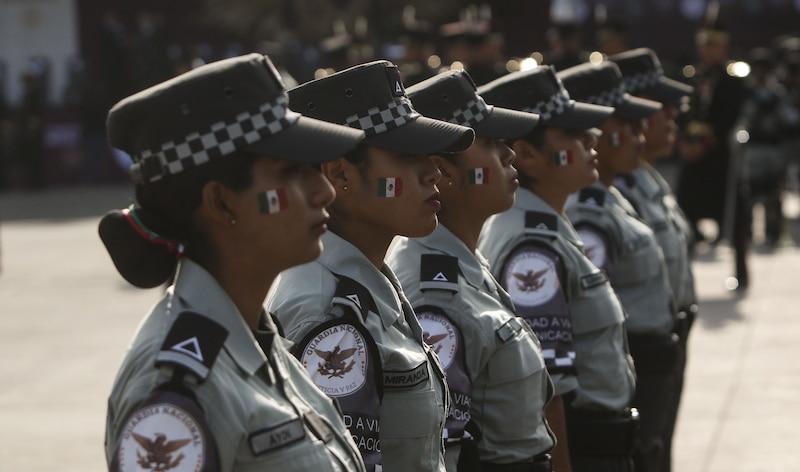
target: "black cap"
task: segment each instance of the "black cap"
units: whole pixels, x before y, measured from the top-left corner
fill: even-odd
[[[472,128],[477,136],[504,139],[511,139],[526,135],[535,127],[539,120],[537,115],[486,104],[482,97],[477,94],[475,83],[465,70],[452,70],[434,76],[407,89],[407,93],[415,108],[426,116]]]
[[[151,183],[237,151],[243,151],[304,163],[318,163],[337,158],[355,147],[364,138],[363,133],[302,116],[288,108],[288,97],[279,75],[268,57],[255,53],[210,63],[128,97],[116,104],[109,113],[107,123],[109,141],[112,146],[129,154],[134,162],[130,171],[135,183]]]
[[[601,125],[613,112],[613,108],[577,102],[571,98],[552,66],[539,66],[529,70],[515,72],[495,80],[478,88],[477,91],[488,103],[516,110],[538,114],[540,118],[539,125],[570,129],[589,129]]]
[[[648,117],[660,110],[662,106],[660,102],[634,97],[627,93],[620,70],[613,62],[605,61],[598,64],[586,63],[571,67],[558,73],[558,77],[562,80],[564,86],[575,100],[614,108],[614,115],[626,119],[638,120]]]
[[[624,78],[625,86],[628,92],[634,95],[647,94],[663,102],[676,102],[685,96],[692,95],[693,87],[666,77],[658,57],[652,49],[646,48],[638,48],[614,55],[607,58],[618,66]]]
[[[413,107],[407,96],[397,67],[389,61],[376,61],[349,68],[326,77],[307,82],[289,91],[292,108],[315,118],[360,129],[366,133],[365,144],[404,154],[419,155],[441,152],[459,152],[468,148],[474,139],[474,133],[471,129],[422,116]]]

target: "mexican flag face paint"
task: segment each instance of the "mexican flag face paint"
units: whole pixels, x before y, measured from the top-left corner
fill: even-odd
[[[478,184],[476,185],[488,184],[489,180],[489,168],[477,168],[468,170],[468,182],[471,184]]]
[[[621,136],[619,132],[613,132],[608,135],[608,144],[615,147],[620,145],[622,140]]]
[[[569,165],[573,163],[573,153],[569,150],[561,150],[554,153],[554,161],[557,166],[564,166]]]
[[[401,195],[402,191],[402,178],[391,177],[389,178],[383,178],[379,179],[377,189],[377,193],[379,197],[397,197]]]
[[[273,214],[285,209],[288,205],[288,200],[284,188],[280,188],[278,189],[270,190],[259,194],[258,196],[260,212],[264,214]]]

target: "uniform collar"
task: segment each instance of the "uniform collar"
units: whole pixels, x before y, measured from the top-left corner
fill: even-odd
[[[359,249],[339,236],[331,232],[327,232],[322,237],[324,249],[317,262],[333,273],[348,277],[362,284],[373,295],[380,317],[385,329],[394,324],[402,313],[401,295],[400,284],[391,269],[385,264],[379,271]]]
[[[432,234],[418,239],[419,242],[430,249],[439,251],[458,258],[459,264],[459,270],[468,283],[474,287],[481,288],[484,280],[483,268],[479,258],[468,249],[465,244],[443,225],[439,224]]]
[[[229,332],[225,344],[225,348],[239,367],[249,375],[253,374],[267,362],[266,357],[238,309],[227,293],[222,288],[212,275],[191,259],[184,257],[180,262],[174,286],[170,288],[176,296],[185,302],[187,309],[195,311],[214,320],[225,328]],[[269,317],[262,313],[267,328],[276,332],[276,328]]]

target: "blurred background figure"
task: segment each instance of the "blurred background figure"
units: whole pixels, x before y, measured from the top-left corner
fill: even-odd
[[[437,70],[431,65],[435,53],[434,36],[434,27],[430,22],[417,20],[416,15],[416,8],[410,4],[403,9],[400,42],[403,52],[398,64],[404,85],[409,87],[435,75]],[[440,62],[440,58],[437,63],[433,63],[438,66]]]
[[[556,23],[546,32],[546,38],[550,49],[544,55],[543,64],[548,64],[554,66],[557,72],[568,68],[588,61],[590,53],[584,49],[584,41],[583,26],[577,23]]]
[[[764,211],[764,229],[765,243],[769,249],[774,249],[777,245],[784,228],[784,220],[781,199],[785,185],[786,169],[786,158],[782,141],[783,132],[792,118],[792,110],[786,100],[786,89],[779,81],[775,72],[775,53],[768,48],[760,47],[752,50],[747,58],[752,70],[746,80],[746,93],[739,122],[737,128],[744,131],[737,136],[737,141],[741,143],[742,163],[742,172],[749,190],[749,198],[747,209],[751,239],[754,231],[752,227],[752,212],[754,205],[762,206]]]
[[[25,175],[25,187],[31,189],[40,189],[44,187],[45,179],[43,138],[44,126],[44,115],[46,107],[47,76],[49,72],[49,64],[44,58],[31,58],[27,68],[21,76],[23,95],[17,112],[18,128],[18,133],[15,159],[20,163]]]
[[[608,56],[621,53],[630,49],[628,45],[628,24],[623,18],[607,18],[603,17],[597,18],[598,28],[595,34],[595,43],[598,50],[605,55]]]
[[[748,239],[746,197],[740,183],[737,166],[730,166],[732,132],[740,114],[745,92],[743,80],[730,72],[728,56],[730,41],[730,33],[724,25],[715,19],[699,29],[696,35],[697,64],[693,66],[693,74],[688,81],[694,88],[686,124],[679,147],[684,160],[676,191],[679,205],[684,211],[695,233],[695,241],[703,241],[707,236],[699,230],[698,223],[700,219],[709,218],[717,222],[718,232],[714,244],[723,237],[727,238],[736,252],[735,275],[736,280],[729,281],[729,288],[743,290],[749,284],[746,257]]]

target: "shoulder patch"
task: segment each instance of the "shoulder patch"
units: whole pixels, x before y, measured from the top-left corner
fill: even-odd
[[[539,306],[549,301],[558,291],[561,286],[557,267],[558,257],[555,252],[541,248],[537,245],[529,244],[520,247],[511,253],[503,269],[501,282],[516,306]]]
[[[636,180],[633,174],[620,174],[614,179],[613,184],[620,191],[625,194],[629,193],[633,190],[636,185]]]
[[[558,219],[557,215],[551,213],[532,211],[525,211],[525,228],[528,229],[558,231]]]
[[[452,363],[460,346],[460,339],[459,332],[456,326],[448,317],[429,307],[422,307],[416,310],[417,317],[423,330],[423,340],[437,355],[441,363],[445,371]]]
[[[228,330],[208,317],[189,311],[180,313],[170,329],[155,362],[156,366],[167,364],[178,366],[187,369],[198,377],[201,382],[206,379],[228,335]]]
[[[350,307],[364,319],[368,316],[369,311],[378,312],[377,306],[373,298],[368,289],[358,282],[351,278],[336,274],[338,280],[335,293],[331,304],[340,304]]]
[[[156,390],[140,404],[127,420],[122,432],[116,452],[110,467],[110,471],[168,470],[172,472],[217,470],[217,452],[202,411],[195,401],[174,391],[164,390]]]
[[[327,395],[335,398],[352,394],[360,389],[369,379],[368,372],[376,367],[371,364],[379,360],[371,356],[367,338],[360,326],[334,319],[335,323],[326,323],[310,332],[302,342],[296,345],[297,356],[318,388]]]
[[[608,259],[608,250],[605,235],[599,230],[592,225],[581,225],[576,227],[576,231],[584,244],[584,251],[587,257],[599,268],[603,269],[607,263]]]
[[[579,194],[578,202],[584,205],[602,207],[605,203],[605,193],[600,189],[592,187],[588,187],[581,190]]]
[[[434,289],[447,290],[453,292],[459,292],[458,279],[459,273],[458,258],[453,256],[438,254],[421,254],[420,277],[420,290]]]

